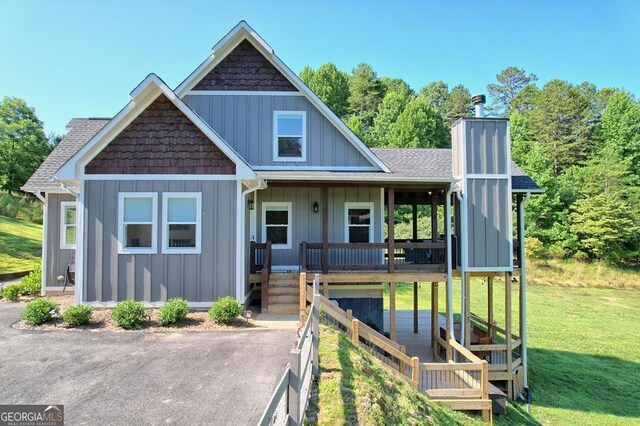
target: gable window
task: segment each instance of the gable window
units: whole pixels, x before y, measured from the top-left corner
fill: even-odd
[[[373,222],[373,203],[369,202],[347,202],[345,205],[345,241],[349,243],[368,243],[373,242],[373,230],[372,226]]]
[[[157,234],[157,193],[137,193],[119,193],[119,253],[140,254],[148,254],[157,252],[157,246],[156,242]]]
[[[163,253],[188,253],[199,254],[201,251],[201,193],[163,193]]]
[[[61,207],[60,241],[60,249],[75,249],[76,239],[76,202],[62,202]]]
[[[277,249],[290,249],[292,240],[291,207],[291,202],[263,202],[262,219],[263,226],[262,233],[264,242],[269,241],[272,243],[272,248]]]
[[[306,161],[306,112],[302,111],[298,112],[294,111],[274,111],[274,161]]]

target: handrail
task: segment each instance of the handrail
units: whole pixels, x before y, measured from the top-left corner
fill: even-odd
[[[264,245],[265,246],[264,263],[261,272],[261,302],[262,312],[268,312],[268,296],[269,284],[271,269],[271,242],[267,241]]]

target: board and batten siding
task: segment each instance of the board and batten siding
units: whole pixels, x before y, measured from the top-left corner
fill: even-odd
[[[262,202],[292,202],[292,240],[291,249],[272,249],[272,266],[299,266],[299,246],[302,241],[317,243],[322,242],[322,189],[317,187],[271,187],[258,192],[256,207],[257,233],[257,241],[264,242],[262,218]],[[329,203],[328,236],[329,242],[345,243],[345,202],[372,202],[374,207],[373,232],[373,242],[383,242],[383,209],[381,189],[369,187],[351,188],[339,187],[341,188],[329,188]],[[321,210],[317,213],[313,212],[313,202],[318,202]]]
[[[62,213],[61,208],[61,202],[75,202],[76,198],[69,194],[47,193],[47,223],[45,228],[47,233],[45,251],[46,260],[45,285],[48,287],[55,287],[59,286],[57,279],[58,276],[64,276],[66,271],[67,266],[71,260],[75,258],[75,249],[62,249],[61,246],[61,216]]]
[[[92,180],[85,183],[85,236],[84,302],[109,302],[131,299],[148,302],[165,301],[174,297],[182,297],[191,302],[210,302],[228,295],[235,296],[236,288],[236,207],[237,187],[235,181],[164,181]],[[201,254],[162,254],[162,238],[164,231],[162,227],[162,196],[163,192],[202,192],[202,225]],[[158,197],[157,254],[118,254],[118,192],[156,192]]]
[[[333,166],[372,167],[371,163],[342,135],[337,128],[318,111],[304,96],[214,95],[188,95],[182,100],[203,119],[252,166],[280,166],[292,168],[302,166],[312,167]],[[273,162],[274,128],[274,111],[306,111],[306,161],[302,162]]]

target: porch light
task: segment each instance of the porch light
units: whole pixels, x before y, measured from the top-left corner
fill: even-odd
[[[319,211],[319,205],[317,201],[315,203],[314,201],[313,207],[313,211],[314,213],[318,213]]]
[[[254,210],[254,201],[253,199],[249,199],[248,202],[249,210]]]

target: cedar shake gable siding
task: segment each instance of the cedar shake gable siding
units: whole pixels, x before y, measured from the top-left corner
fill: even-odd
[[[247,91],[297,91],[290,81],[271,64],[246,38],[196,85],[192,90]]]
[[[95,157],[86,166],[86,174],[235,174],[236,168],[234,163],[181,111],[165,96],[165,95],[161,95],[138,116]]]

